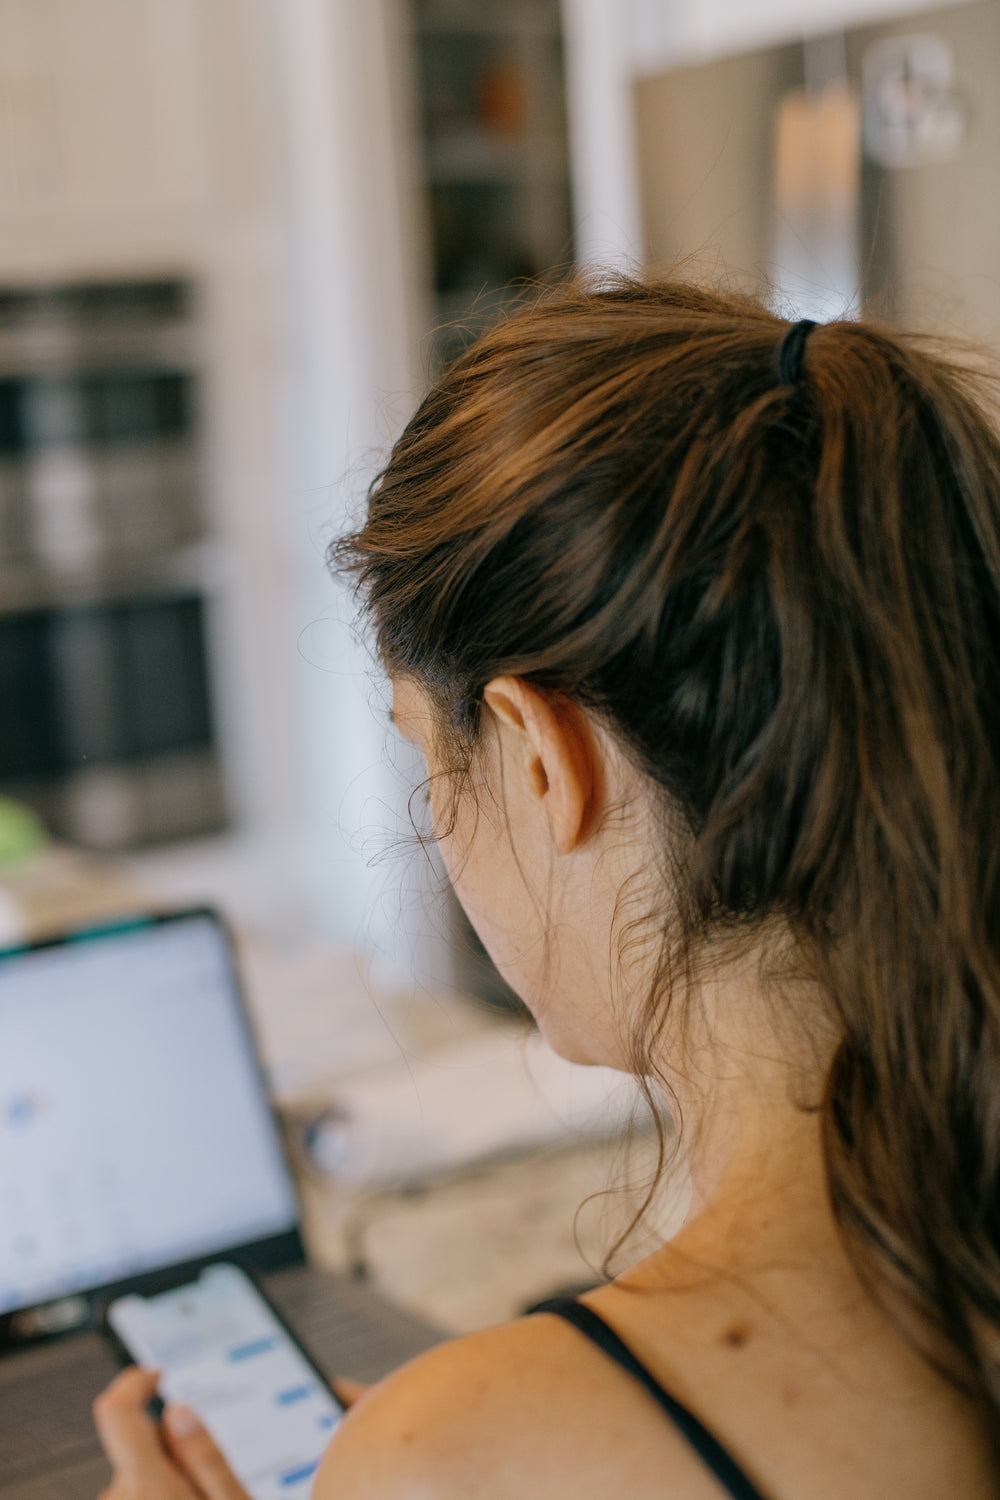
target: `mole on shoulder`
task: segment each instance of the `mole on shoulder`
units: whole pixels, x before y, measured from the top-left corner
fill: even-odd
[[[742,1325],[736,1325],[727,1329],[723,1336],[723,1342],[733,1348],[743,1348],[750,1339],[750,1329]]]

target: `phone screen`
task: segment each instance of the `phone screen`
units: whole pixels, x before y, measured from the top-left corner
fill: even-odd
[[[344,1411],[247,1275],[234,1265],[220,1262],[205,1269],[196,1281],[149,1296],[128,1295],[111,1302],[106,1315],[111,1328],[136,1362],[162,1370],[158,1392],[166,1402],[184,1402],[198,1414],[253,1500],[302,1500],[309,1495],[322,1452]]]

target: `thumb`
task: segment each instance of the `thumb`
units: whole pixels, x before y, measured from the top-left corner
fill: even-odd
[[[194,1483],[207,1500],[249,1500],[247,1493],[236,1478],[223,1455],[192,1409],[184,1405],[169,1405],[163,1413],[163,1430],[167,1448],[173,1459]]]
[[[100,1440],[110,1462],[117,1472],[123,1475],[161,1476],[167,1465],[157,1428],[146,1409],[156,1390],[158,1371],[131,1366],[120,1372],[94,1403],[93,1413]]]

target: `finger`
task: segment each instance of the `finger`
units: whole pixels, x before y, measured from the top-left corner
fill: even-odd
[[[345,1378],[339,1377],[329,1383],[335,1397],[345,1408],[350,1408],[371,1387],[367,1384]]]
[[[183,1405],[171,1405],[165,1409],[163,1419],[165,1437],[168,1449],[175,1461],[194,1482],[206,1500],[248,1500],[247,1494],[234,1475],[223,1455],[205,1428],[191,1409]]]
[[[93,1405],[93,1414],[99,1437],[105,1452],[114,1469],[120,1473],[134,1474],[137,1470],[157,1472],[166,1462],[156,1425],[144,1409],[155,1394],[159,1371],[130,1367],[120,1373],[98,1397]]]

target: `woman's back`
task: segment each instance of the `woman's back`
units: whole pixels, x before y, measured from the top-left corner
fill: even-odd
[[[647,1395],[568,1326],[542,1316],[450,1344],[388,1380],[345,1423],[320,1470],[315,1500],[333,1500],[345,1493],[362,1500],[481,1498],[485,1500],[585,1500],[617,1494],[639,1500],[722,1500],[730,1493]],[[702,1308],[686,1298],[682,1317],[662,1291],[626,1307],[594,1300],[665,1387],[700,1417],[766,1500],[879,1500],[905,1495],[908,1500],[992,1500],[998,1491],[984,1427],[946,1385],[912,1369],[904,1351],[879,1349],[877,1336],[843,1321],[834,1347],[804,1354],[799,1340],[758,1321],[745,1357],[721,1345],[717,1302]],[[843,1340],[857,1336],[857,1358],[843,1357]],[[826,1364],[840,1354],[836,1371]]]
[[[995,1451],[985,1415],[913,1351],[866,1294],[840,1248],[831,1217],[808,1187],[818,1155],[816,1138],[799,1142],[782,1191],[763,1183],[764,1194],[725,1217],[720,1236],[705,1222],[609,1285],[584,1298],[662,1387],[707,1429],[746,1481],[730,1490],[638,1380],[562,1318],[545,1313],[443,1345],[390,1378],[351,1414],[320,1473],[315,1500],[333,1500],[346,1492],[360,1500],[448,1499],[475,1496],[482,1500],[602,1500],[617,1494],[639,1500],[890,1500],[991,1500],[997,1493]]]

